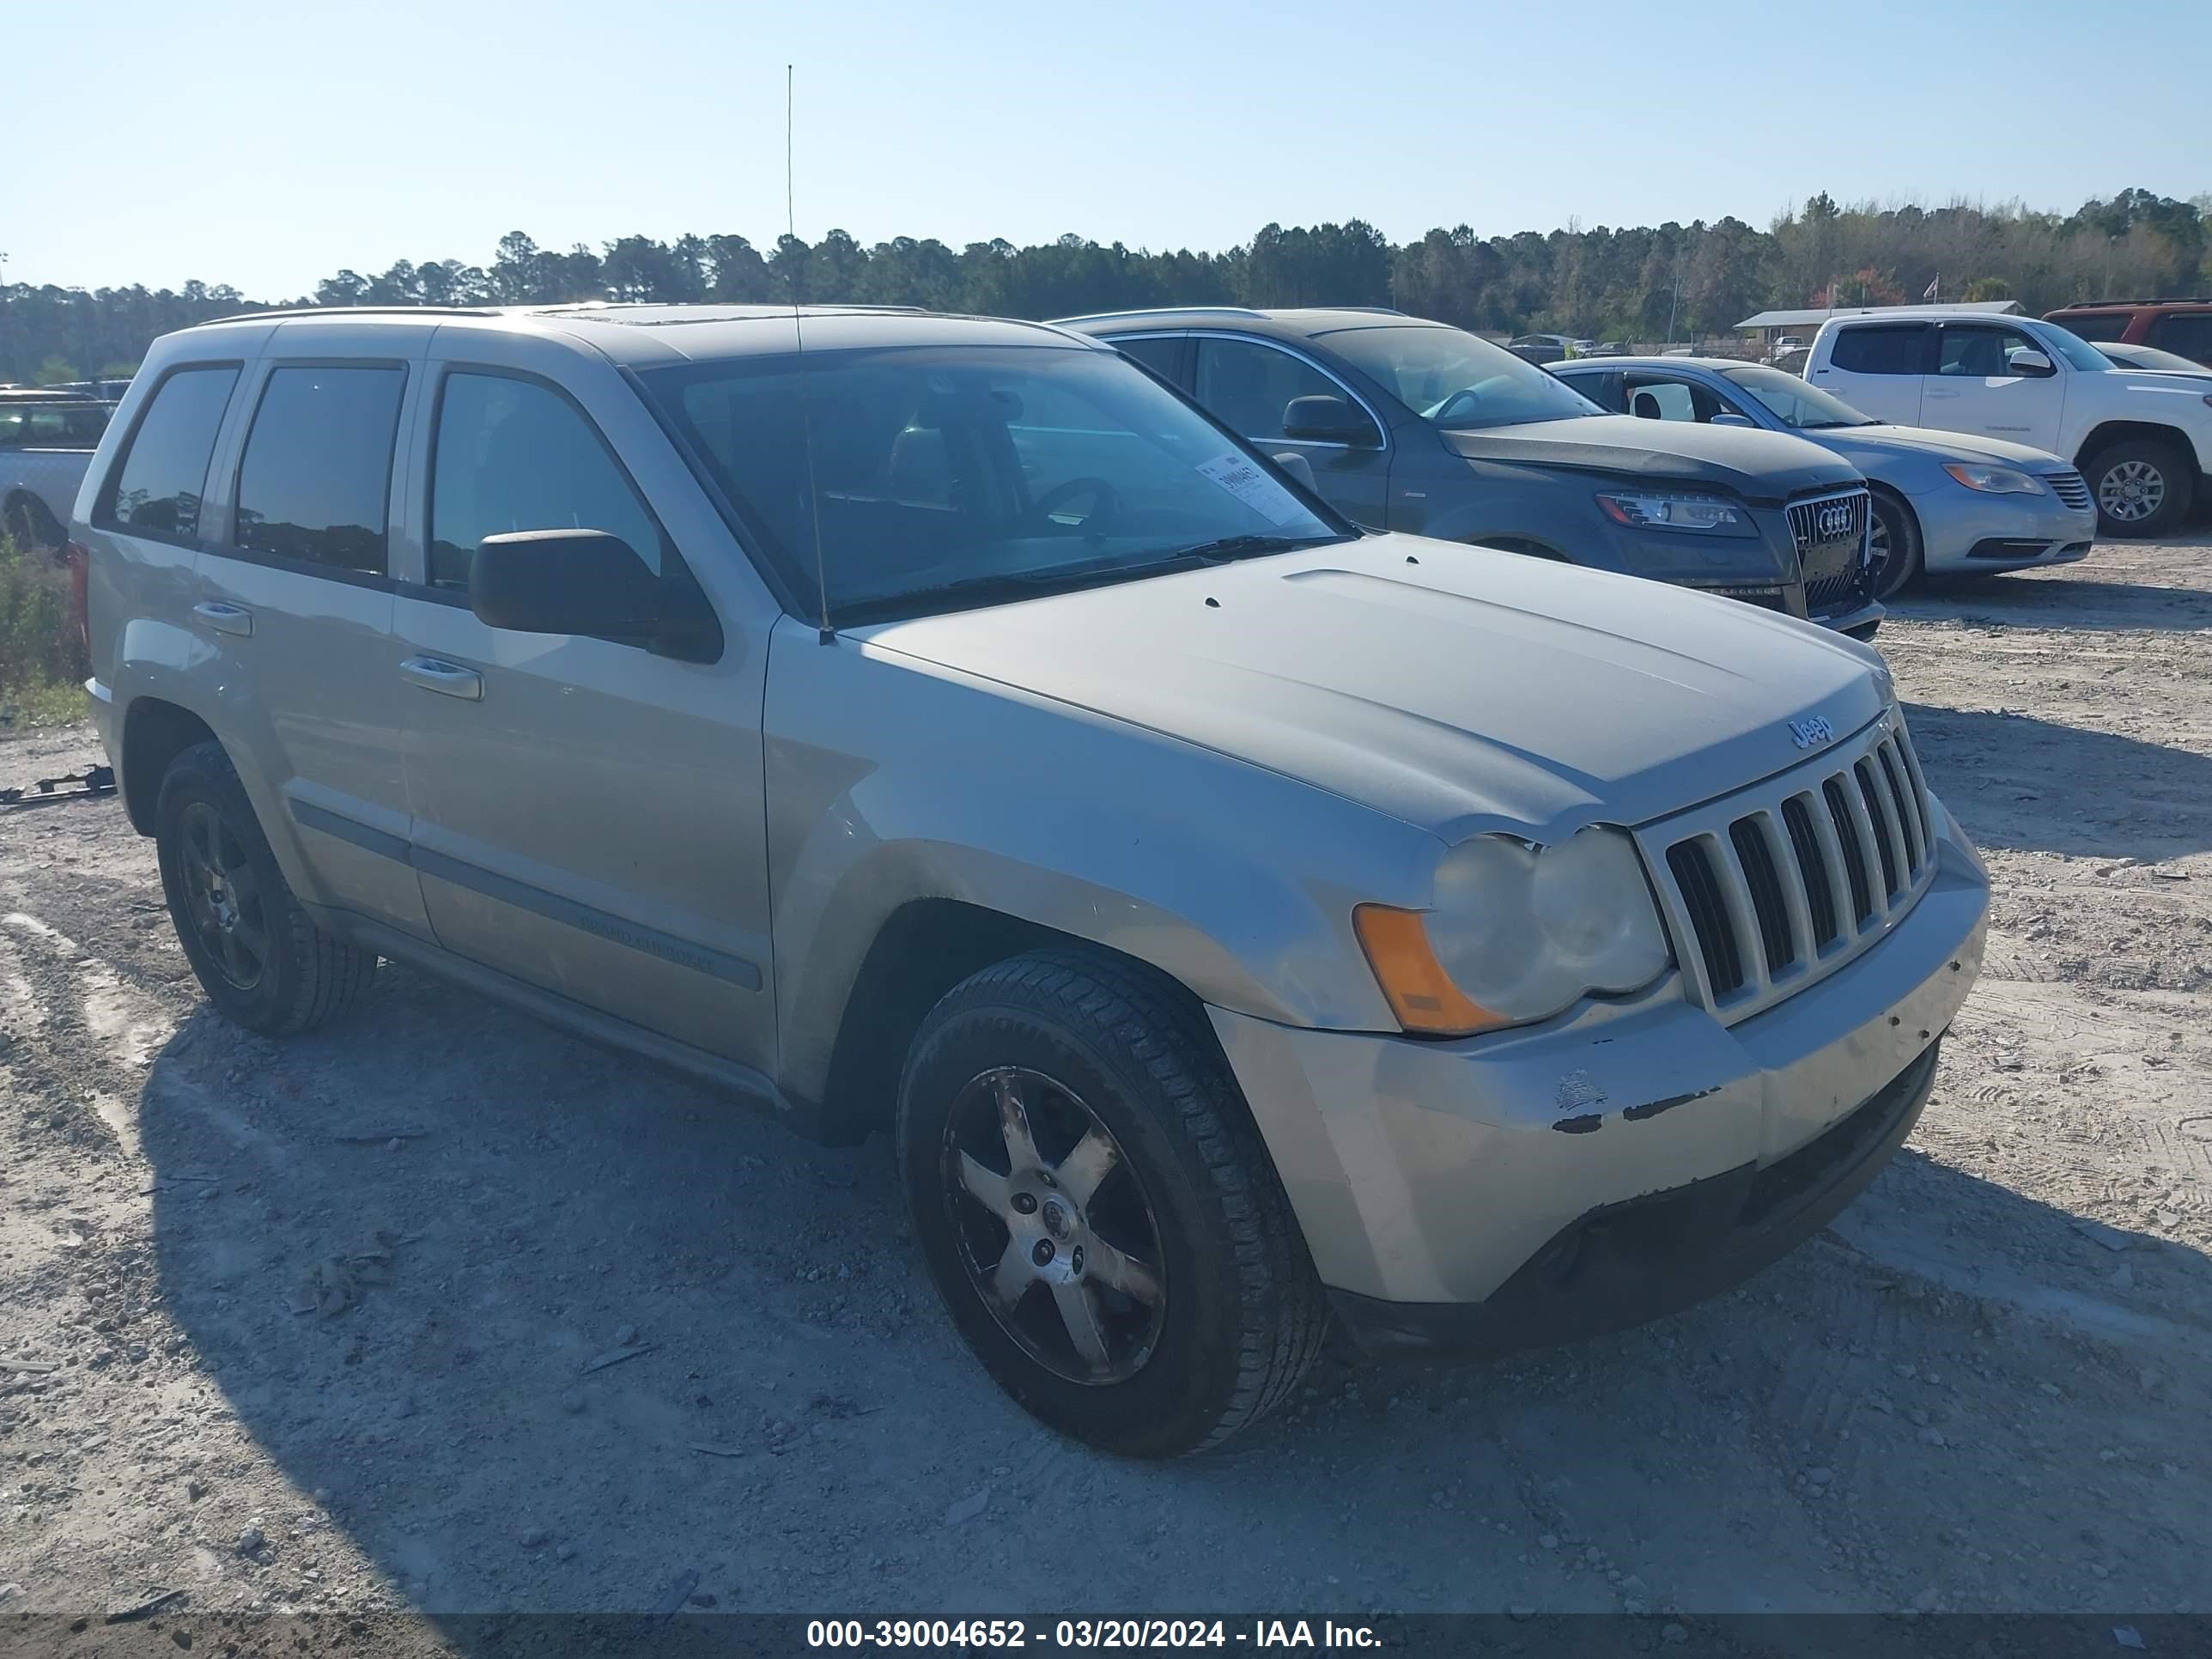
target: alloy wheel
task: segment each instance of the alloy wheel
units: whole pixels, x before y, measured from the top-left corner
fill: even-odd
[[[981,1073],[963,1088],[948,1115],[941,1160],[943,1200],[973,1288],[998,1324],[1032,1359],[1062,1378],[1087,1386],[1126,1382],[1150,1360],[1164,1326],[1167,1293],[1159,1226],[1152,1205],[1117,1139],[1075,1092],[1038,1071],[1004,1066]]]
[[[224,980],[239,991],[251,991],[261,980],[269,953],[267,916],[259,878],[252,868],[246,848],[213,805],[198,799],[185,807],[179,819],[182,844],[180,870],[187,915],[198,944]]]
[[[2120,523],[2136,523],[2152,518],[2160,510],[2166,497],[2166,482],[2162,471],[2149,461],[2131,459],[2117,463],[2104,473],[2098,485],[2099,507],[2109,519]]]

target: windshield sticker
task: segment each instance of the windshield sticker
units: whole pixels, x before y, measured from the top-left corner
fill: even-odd
[[[1288,526],[1307,516],[1304,507],[1251,461],[1235,453],[1225,453],[1197,466],[1197,471],[1277,526]]]

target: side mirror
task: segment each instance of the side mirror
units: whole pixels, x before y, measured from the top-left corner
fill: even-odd
[[[1736,411],[1722,411],[1715,414],[1707,423],[1713,426],[1749,428],[1756,429],[1756,423],[1749,417]]]
[[[1284,437],[1294,440],[1338,443],[1363,447],[1377,447],[1378,436],[1370,419],[1344,398],[1332,394],[1316,394],[1293,398],[1285,407],[1283,417]]]
[[[609,532],[590,530],[549,530],[497,534],[483,539],[471,561],[469,588],[471,610],[488,626],[507,630],[582,635],[629,643],[650,644],[663,634],[662,586],[659,579],[627,543]]]
[[[2009,371],[2015,375],[2028,378],[2047,378],[2055,374],[2056,369],[2051,359],[2042,351],[2027,348],[2013,348],[2007,352],[2007,362]]]
[[[1297,452],[1285,452],[1271,456],[1276,465],[1309,492],[1318,494],[1316,479],[1307,456]]]

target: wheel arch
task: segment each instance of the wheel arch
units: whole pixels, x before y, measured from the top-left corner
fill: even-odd
[[[845,996],[816,1111],[816,1133],[832,1144],[849,1144],[892,1127],[900,1075],[915,1035],[936,1003],[969,976],[1000,962],[1042,949],[1079,951],[1142,975],[1197,1013],[1196,1028],[1212,1031],[1200,1000],[1188,986],[1158,967],[1121,951],[1030,920],[959,899],[922,896],[907,901],[886,917],[874,936]]]
[[[2100,454],[2121,443],[2134,441],[2154,442],[2172,448],[2193,465],[2196,453],[2188,434],[2179,428],[2152,422],[2127,421],[2106,421],[2093,428],[2077,448],[2074,459],[2077,468],[2087,469]]]
[[[199,743],[221,740],[201,717],[176,703],[155,696],[141,696],[131,701],[124,716],[118,781],[130,823],[141,836],[155,834],[155,814],[162,778],[179,753]]]
[[[0,501],[0,531],[13,538],[19,520],[28,521],[35,539],[31,543],[33,547],[58,549],[67,542],[67,527],[58,519],[42,495],[27,486],[19,485],[9,490],[3,501]]]

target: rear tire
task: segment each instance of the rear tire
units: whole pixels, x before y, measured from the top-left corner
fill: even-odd
[[[268,1036],[289,1036],[338,1016],[357,1001],[370,983],[378,957],[322,932],[309,918],[289,889],[232,763],[219,742],[204,742],[181,751],[163,777],[157,802],[155,840],[163,887],[179,943],[211,1002],[234,1022]]]
[[[2175,447],[2154,440],[2136,440],[2118,444],[2099,453],[2083,470],[2097,506],[2100,534],[2110,537],[2154,538],[2172,532],[2186,520],[2195,498],[2196,472],[2193,458]]]
[[[1871,531],[1873,544],[1869,584],[1873,599],[1883,603],[1905,590],[1923,574],[1923,544],[1916,517],[1902,501],[1878,489],[1871,492],[1874,522]]]
[[[1290,1395],[1320,1349],[1328,1308],[1269,1155],[1213,1037],[1194,1006],[1140,969],[1079,949],[1029,953],[981,971],[951,991],[927,1018],[908,1056],[898,1102],[897,1160],[924,1255],[957,1327],[992,1376],[1027,1410],[1056,1430],[1125,1456],[1166,1457],[1210,1449],[1262,1417]]]

